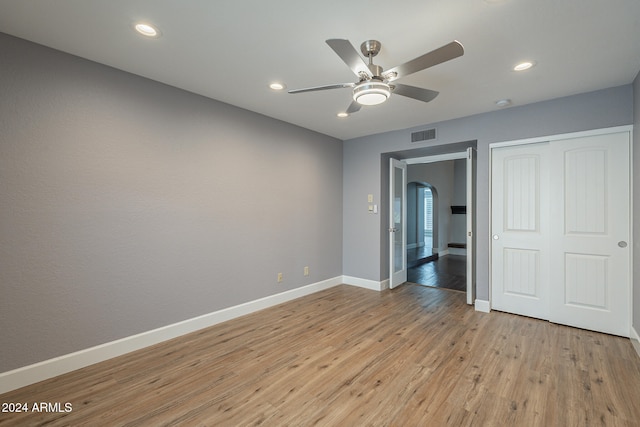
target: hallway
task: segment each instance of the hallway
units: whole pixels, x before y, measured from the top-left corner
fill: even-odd
[[[409,267],[407,273],[407,281],[422,285],[449,289],[466,292],[466,256],[458,255],[445,255],[434,260]]]

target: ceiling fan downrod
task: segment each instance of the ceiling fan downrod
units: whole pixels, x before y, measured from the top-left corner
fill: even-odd
[[[369,61],[368,67],[373,76],[372,78],[382,81],[381,75],[383,70],[383,68],[373,63],[373,57],[377,56],[380,51],[381,47],[381,42],[374,40],[367,40],[362,43],[360,47],[362,52],[364,56],[368,57]]]

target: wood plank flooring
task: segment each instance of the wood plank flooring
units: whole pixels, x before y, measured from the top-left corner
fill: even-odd
[[[466,305],[464,293],[409,284],[382,293],[343,285],[274,307],[0,396],[0,402],[56,402],[73,404],[71,413],[0,413],[0,426],[155,426],[164,425],[197,426],[535,426],[638,426],[640,422],[640,360],[628,339],[551,324],[544,321],[497,312],[481,313]]]
[[[414,266],[407,269],[407,280],[410,282],[427,286],[444,288],[466,292],[466,256],[456,255],[445,255],[432,261]]]

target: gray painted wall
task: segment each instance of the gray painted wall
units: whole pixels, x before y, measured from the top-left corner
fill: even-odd
[[[640,334],[640,71],[634,80],[633,87],[634,98],[633,119],[634,124],[633,141],[633,167],[634,171],[633,182],[633,220],[634,242],[633,277],[634,277],[633,290],[633,326],[636,332]]]
[[[337,276],[342,275],[342,141],[18,39],[0,34],[0,299],[0,372],[12,369]],[[284,284],[276,283],[277,272],[284,272]],[[303,277],[303,266],[310,266],[311,276]]]
[[[383,201],[387,192],[389,152],[397,152],[405,158],[414,157],[409,150],[416,149],[416,154],[423,155],[429,151],[437,152],[462,150],[451,144],[477,140],[477,298],[489,300],[489,143],[633,124],[633,86],[627,85],[618,87],[482,114],[427,125],[420,127],[396,131],[344,141],[344,172],[343,201],[344,207],[343,270],[345,275],[378,281],[388,279],[388,237],[384,203],[381,207],[381,215],[370,215],[360,206],[368,193]],[[437,141],[410,143],[410,132],[431,127],[437,127]]]

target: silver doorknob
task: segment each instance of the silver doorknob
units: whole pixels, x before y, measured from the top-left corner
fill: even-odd
[[[499,235],[495,234],[493,236],[493,240],[499,240]]]
[[[627,247],[627,242],[625,241],[620,241],[619,240],[618,245],[620,248],[624,248]]]

